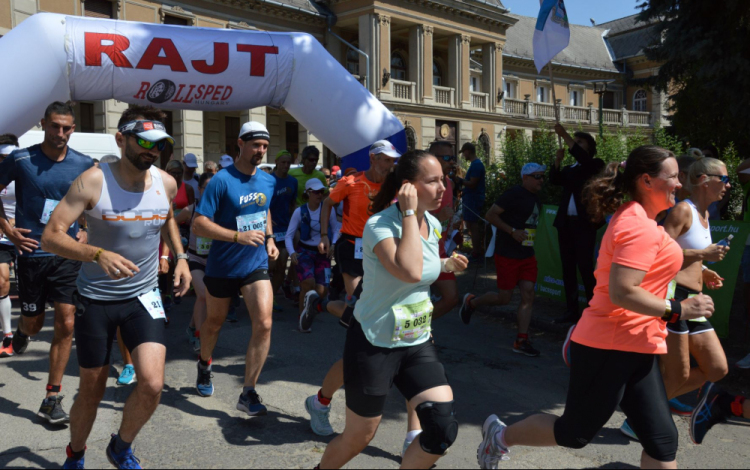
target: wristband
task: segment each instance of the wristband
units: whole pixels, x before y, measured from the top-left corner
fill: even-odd
[[[453,271],[449,270],[447,266],[447,261],[448,263],[449,259],[441,259],[441,273],[453,273]]]
[[[680,320],[682,315],[682,308],[681,303],[675,300],[666,300],[666,310],[664,315],[661,319],[668,323],[673,324]]]
[[[189,261],[189,255],[184,253],[176,256],[176,259],[177,261],[182,260]]]
[[[168,256],[161,256],[161,259],[169,260],[171,258]]]
[[[93,262],[98,264],[99,259],[102,254],[103,254],[105,250],[103,249],[99,249],[93,258]]]
[[[265,237],[266,243],[269,239],[274,240],[274,236],[272,235],[266,235]]]
[[[233,242],[236,243],[238,242],[239,234],[239,232],[236,232],[233,239]]]

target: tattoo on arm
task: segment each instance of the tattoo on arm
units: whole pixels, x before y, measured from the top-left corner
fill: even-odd
[[[82,193],[84,189],[83,181],[81,176],[79,176],[75,181],[75,183],[79,193]]]

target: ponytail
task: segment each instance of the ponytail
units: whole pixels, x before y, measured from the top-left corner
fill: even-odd
[[[398,162],[393,168],[382,185],[380,191],[372,199],[372,203],[370,207],[371,214],[375,214],[384,210],[389,207],[400,191],[403,181],[414,181],[419,175],[421,171],[420,163],[423,159],[432,156],[428,152],[420,150],[414,150],[408,152],[401,157]]]

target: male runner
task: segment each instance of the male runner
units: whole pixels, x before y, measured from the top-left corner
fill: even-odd
[[[132,355],[138,383],[125,404],[122,423],[118,434],[112,436],[106,452],[109,461],[118,468],[140,468],[138,459],[133,455],[131,444],[158,406],[163,388],[166,352],[164,333],[164,312],[158,287],[158,249],[161,235],[178,257],[175,273],[177,295],[184,295],[189,288],[191,277],[171,205],[178,189],[175,180],[166,173],[153,166],[167,142],[174,143],[162,124],[163,112],[150,107],[134,106],[125,111],[118,124],[117,142],[124,157],[117,163],[103,164],[79,176],[52,216],[42,238],[42,246],[52,253],[84,262],[77,281],[75,333],[80,373],[79,393],[71,410],[71,438],[64,468],[83,468],[86,444],[107,385],[112,342],[119,328],[122,340]],[[65,232],[84,213],[90,228],[90,245],[76,244]]]
[[[14,246],[0,230],[0,326],[3,334],[0,346],[0,358],[12,357],[14,354],[12,345],[13,331],[11,325],[11,311],[12,307],[10,297],[10,266],[16,259]],[[7,187],[0,192],[0,199],[8,221],[11,226],[15,226],[15,183],[11,182]],[[0,135],[0,163],[14,151],[18,150],[18,140],[16,136],[11,134]]]
[[[183,180],[185,184],[193,188],[196,201],[200,200],[199,184],[200,174],[197,173],[198,163],[196,155],[192,153],[187,153],[182,161],[183,171]]]
[[[252,416],[266,415],[267,411],[255,389],[256,384],[268,354],[271,338],[273,293],[268,270],[268,261],[277,259],[279,252],[273,239],[272,218],[270,211],[275,185],[274,177],[258,169],[268,148],[270,136],[265,126],[256,122],[248,122],[242,126],[238,141],[240,152],[235,164],[218,173],[209,184],[198,207],[193,229],[197,236],[213,239],[207,262],[205,282],[207,290],[207,318],[201,329],[201,355],[197,365],[198,373],[196,388],[200,396],[211,396],[214,392],[211,371],[212,354],[218,339],[218,334],[227,315],[232,298],[238,291],[242,292],[252,323],[252,335],[246,357],[245,384],[236,408]]]
[[[11,226],[2,210],[0,214],[0,229],[15,246],[20,256],[18,260],[19,295],[22,313],[12,344],[15,354],[23,354],[27,349],[31,336],[36,335],[44,326],[46,301],[54,301],[54,335],[50,351],[50,365],[46,396],[37,415],[52,424],[68,423],[69,417],[62,407],[62,380],[72,347],[75,312],[72,296],[76,288],[76,279],[82,263],[48,253],[39,248],[40,239],[54,209],[68,191],[73,181],[84,172],[94,166],[94,159],[68,148],[68,141],[75,129],[75,116],[71,103],[54,102],[48,106],[41,122],[44,133],[44,143],[11,153],[0,165],[0,192],[12,182],[16,182],[16,227]],[[87,243],[87,233],[79,230],[78,221],[72,221],[66,234],[82,243]]]
[[[273,294],[276,295],[281,287],[286,273],[286,268],[289,255],[285,247],[284,241],[291,216],[294,211],[298,186],[297,180],[288,174],[294,157],[288,151],[282,150],[277,154],[275,162],[276,166],[272,175],[275,180],[275,189],[270,208],[273,221],[273,232],[275,241],[282,241],[276,244],[279,250],[279,258],[270,263],[270,268]]]
[[[294,169],[290,170],[289,175],[294,177],[298,183],[296,206],[303,206],[306,202],[303,198],[307,181],[313,178],[319,179],[327,189],[329,185],[324,173],[316,169],[318,163],[320,158],[320,150],[314,146],[308,146],[303,149],[301,155],[301,162],[302,166]]]

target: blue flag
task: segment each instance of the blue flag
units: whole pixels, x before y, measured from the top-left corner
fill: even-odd
[[[534,51],[534,60],[538,73],[558,54],[568,46],[570,41],[570,27],[566,9],[563,0],[540,0],[541,7],[534,33],[533,43]]]

